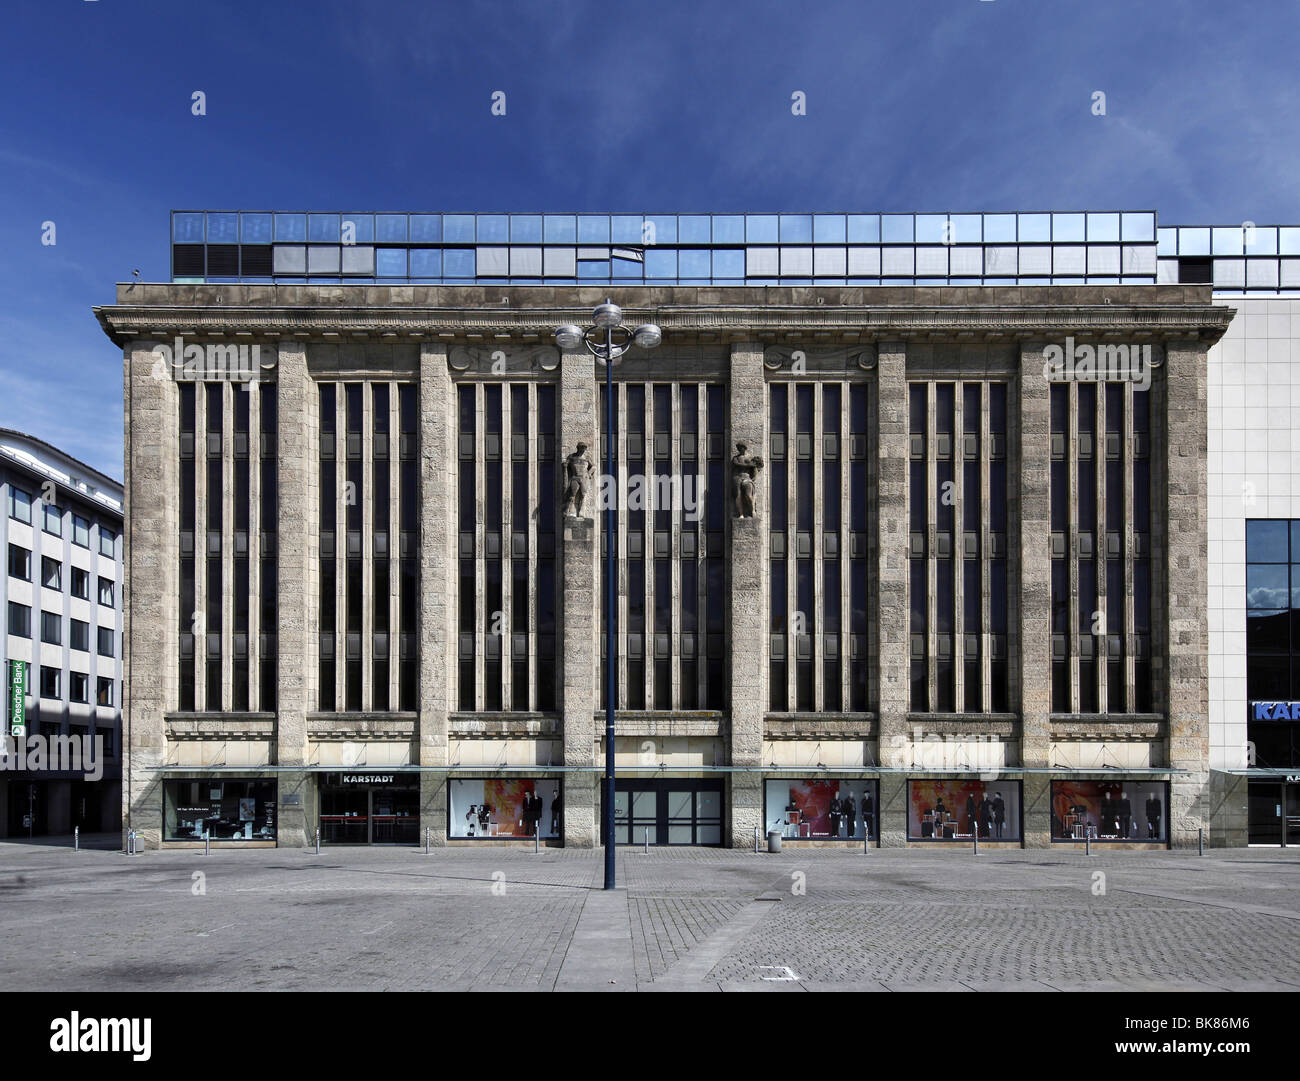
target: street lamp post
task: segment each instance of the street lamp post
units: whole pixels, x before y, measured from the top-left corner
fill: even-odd
[[[606,473],[617,492],[615,465],[615,406],[612,375],[613,364],[634,344],[647,350],[656,348],[662,342],[662,332],[656,324],[643,324],[631,329],[623,326],[623,311],[608,299],[593,312],[593,325],[585,330],[571,323],[558,327],[554,335],[557,345],[564,349],[574,349],[580,344],[605,364],[606,406]],[[616,624],[616,513],[618,494],[607,503],[605,524],[606,684],[605,764],[603,807],[604,811],[605,865],[604,886],[606,890],[615,888],[615,788]]]

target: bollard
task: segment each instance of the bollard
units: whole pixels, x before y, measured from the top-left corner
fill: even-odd
[[[540,853],[540,820],[535,826],[534,836],[535,846],[535,854]]]
[[[760,833],[761,827],[754,827],[754,851],[756,855],[760,852]]]
[[[1204,831],[1201,827],[1198,831],[1198,856],[1204,856]]]
[[[643,850],[644,854],[648,855],[648,826],[643,829]]]
[[[430,839],[431,827],[426,826],[425,845],[425,854],[430,855]]]
[[[869,829],[864,829],[864,854],[869,853],[871,841],[870,833]]]
[[[74,851],[79,851],[79,825],[74,828]]]
[[[128,830],[126,844],[126,854],[129,856],[136,854],[134,852],[135,830]]]
[[[319,855],[320,851],[320,832],[319,827],[315,831],[315,854]]]
[[[206,833],[204,837],[205,843],[205,849],[204,856],[210,856],[210,834]]]
[[[977,856],[979,855],[979,844],[978,825],[975,825],[973,833],[973,854]]]
[[[1085,826],[1085,856],[1091,856],[1091,849],[1090,845],[1091,839],[1091,833],[1090,828]]]

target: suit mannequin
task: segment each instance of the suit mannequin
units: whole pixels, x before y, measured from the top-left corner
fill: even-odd
[[[992,817],[992,801],[985,795],[981,800],[979,804],[979,825],[980,835],[987,837],[990,833]]]
[[[1103,835],[1114,831],[1114,822],[1116,810],[1116,803],[1109,790],[1103,790],[1100,806],[1099,833]]]
[[[857,808],[856,803],[850,794],[843,801],[844,824],[847,838],[852,838],[856,832]]]
[[[974,795],[970,794],[967,799],[965,812],[968,831],[973,834],[977,828],[977,803]]]
[[[843,802],[840,797],[840,793],[837,791],[835,796],[831,801],[829,807],[830,829],[830,834],[833,838],[839,836],[840,823],[843,815]]]
[[[1002,839],[1005,820],[1005,804],[1002,797],[1002,793],[996,793],[992,802],[992,810],[993,822],[997,837]]]
[[[1145,807],[1145,814],[1148,826],[1148,836],[1153,839],[1158,838],[1161,832],[1162,810],[1161,800],[1154,795],[1146,800]]]
[[[1121,797],[1118,803],[1117,810],[1119,821],[1119,832],[1121,837],[1126,838],[1131,837],[1132,821],[1132,815],[1131,804],[1126,792],[1121,792]]]

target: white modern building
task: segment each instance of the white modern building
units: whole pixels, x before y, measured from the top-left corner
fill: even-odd
[[[0,427],[0,547],[5,551],[6,634],[2,638],[5,699],[4,757],[0,761],[0,837],[24,837],[119,829],[120,787],[123,586],[122,485],[42,440],[18,431]],[[13,683],[22,681],[20,700]]]

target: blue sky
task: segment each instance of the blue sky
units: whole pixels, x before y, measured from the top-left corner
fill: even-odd
[[[149,282],[168,277],[168,213],[172,208],[318,210],[1159,210],[1162,223],[1299,223],[1300,3],[1259,0],[1245,6],[1214,0],[909,0],[800,3],[795,0],[665,0],[600,4],[575,0],[180,3],[169,0],[48,0],[8,6],[0,66],[0,424],[39,436],[121,478],[121,353],[103,336],[91,314],[136,267]],[[190,115],[192,91],[207,95],[207,116]],[[807,94],[807,116],[790,113],[795,89]],[[506,92],[506,116],[491,116],[492,93]],[[57,244],[41,245],[44,221],[56,222]],[[1107,116],[1091,114],[1096,89],[1107,95]]]

